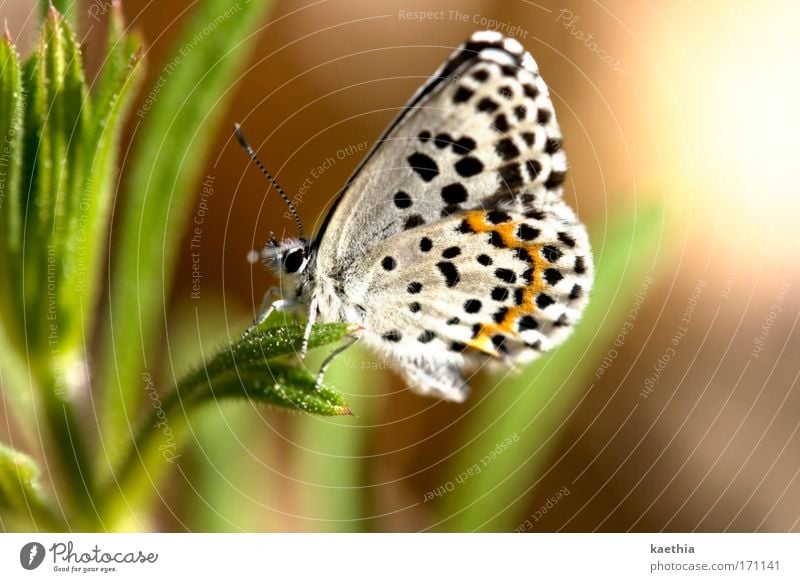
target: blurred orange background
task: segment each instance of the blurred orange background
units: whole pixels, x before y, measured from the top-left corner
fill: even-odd
[[[168,339],[176,345],[198,332],[213,345],[243,327],[272,281],[262,267],[245,262],[247,252],[262,245],[270,231],[295,235],[279,196],[262,197],[267,185],[232,138],[231,124],[240,121],[258,153],[290,195],[304,189],[299,209],[307,231],[315,231],[332,199],[360,159],[360,144],[370,145],[413,92],[466,37],[489,24],[517,38],[532,53],[550,87],[571,164],[566,196],[597,240],[605,240],[613,216],[658,202],[665,208],[656,263],[636,323],[608,369],[596,379],[553,437],[559,442],[544,478],[521,499],[508,501],[518,515],[531,515],[565,485],[571,493],[534,525],[536,531],[800,531],[800,375],[797,278],[800,165],[796,160],[800,115],[797,105],[800,5],[792,3],[669,2],[411,2],[279,1],[258,33],[256,53],[233,87],[233,105],[215,113],[224,119],[205,172],[214,181],[202,241],[203,306],[190,301],[192,261],[187,239],[171,300],[176,319],[190,315],[192,327],[170,326]],[[429,401],[406,391],[396,377],[372,370],[365,372],[370,393],[355,397],[371,413],[353,421],[369,447],[361,459],[360,484],[333,482],[330,475],[305,474],[294,462],[295,455],[337,455],[303,433],[300,424],[333,422],[262,410],[213,409],[198,425],[185,467],[164,492],[153,529],[414,531],[438,527],[421,498],[451,475],[442,472],[445,459],[461,444],[458,429],[480,404],[477,397],[461,407]],[[193,3],[123,0],[125,18],[145,37],[148,73],[135,112],[160,74]],[[7,0],[0,8],[23,55],[34,38],[36,15],[33,1]],[[370,499],[349,513],[331,514],[315,505],[318,496],[342,494],[339,487]],[[84,51],[90,68],[96,69],[103,45],[103,26],[83,14]],[[690,325],[651,390],[646,387],[690,305],[697,304]],[[438,14],[424,20],[408,16],[417,10]],[[327,157],[336,160],[328,170],[315,171]],[[128,127],[129,141],[137,129],[135,113]],[[205,507],[203,520],[192,515],[195,506]]]

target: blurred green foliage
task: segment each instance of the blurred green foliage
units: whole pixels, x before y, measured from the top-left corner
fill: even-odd
[[[159,322],[175,261],[187,208],[216,124],[211,110],[224,104],[232,80],[247,56],[250,42],[242,42],[259,23],[268,3],[204,0],[175,48],[174,68],[153,99],[148,98],[146,118],[138,132],[118,244],[112,250],[111,306],[100,358],[88,351],[96,328],[97,300],[105,288],[102,276],[117,167],[119,138],[129,105],[141,78],[141,41],[126,31],[119,3],[112,2],[106,56],[92,91],[87,87],[80,50],[69,22],[51,3],[43,3],[43,23],[33,55],[22,62],[9,38],[0,39],[0,126],[5,144],[0,184],[0,334],[0,377],[11,393],[23,426],[37,422],[31,408],[42,405],[49,434],[44,447],[48,461],[59,463],[58,502],[66,504],[59,515],[40,489],[35,462],[20,452],[0,445],[0,507],[5,522],[47,529],[118,529],[145,516],[155,493],[152,481],[161,479],[182,444],[189,415],[205,402],[244,398],[252,402],[323,415],[351,414],[342,395],[286,359],[301,346],[304,327],[273,318],[208,358],[167,391],[158,391],[134,346],[158,344]],[[100,393],[107,403],[97,421],[101,440],[92,438],[90,422],[79,422],[96,368],[106,375]],[[348,324],[326,324],[313,327],[310,348],[339,341],[348,334]],[[193,163],[176,163],[174,152],[193,150]],[[153,406],[142,406],[148,396]]]

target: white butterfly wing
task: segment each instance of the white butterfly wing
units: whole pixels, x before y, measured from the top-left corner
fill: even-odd
[[[561,136],[547,88],[533,59],[517,41],[503,37],[499,33],[484,31],[473,35],[417,93],[380,139],[350,180],[331,211],[316,240],[316,260],[319,271],[337,273],[342,267],[352,265],[375,242],[464,209],[480,207],[487,200],[517,195],[522,200],[554,201],[560,198],[567,161],[561,146]]]

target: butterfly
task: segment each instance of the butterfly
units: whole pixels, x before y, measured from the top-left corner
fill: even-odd
[[[275,309],[304,309],[309,314],[303,353],[313,322],[352,322],[359,327],[353,336],[396,363],[412,390],[453,401],[464,401],[469,391],[466,374],[485,364],[522,365],[559,344],[568,336],[583,312],[593,280],[593,262],[586,229],[562,198],[567,163],[552,101],[533,57],[516,41],[491,30],[474,33],[411,98],[348,180],[313,239],[305,239],[295,210],[284,192],[278,189],[297,219],[300,236],[278,242],[273,236],[262,253],[263,261],[282,279],[281,299],[260,310],[260,321]],[[250,148],[251,156],[271,179]]]

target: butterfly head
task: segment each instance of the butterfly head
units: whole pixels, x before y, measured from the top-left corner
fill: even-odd
[[[279,276],[287,275],[294,276],[303,273],[308,265],[310,253],[310,247],[311,241],[301,238],[294,238],[288,239],[278,242],[275,238],[271,238],[262,254],[265,264]]]

